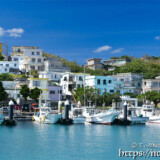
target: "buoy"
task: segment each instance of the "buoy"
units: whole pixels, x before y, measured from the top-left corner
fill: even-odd
[[[43,123],[45,120],[45,114],[43,117]]]

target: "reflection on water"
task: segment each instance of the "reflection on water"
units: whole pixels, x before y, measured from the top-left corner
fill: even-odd
[[[150,124],[144,125],[126,126],[122,126],[90,125],[92,124],[84,125],[51,125],[41,124],[33,122],[19,122],[17,126],[13,127],[0,126],[0,159],[7,160],[28,160],[32,159],[37,160],[53,160],[58,159],[68,160],[72,159],[76,160],[80,160],[84,159],[89,160],[91,159],[96,160],[101,160],[105,159],[110,160],[118,160],[118,150],[119,148],[132,150],[131,145],[133,142],[140,143],[155,143],[159,142],[160,138],[160,125]]]

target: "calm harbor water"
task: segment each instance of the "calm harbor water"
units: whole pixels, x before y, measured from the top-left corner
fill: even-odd
[[[120,126],[91,125],[72,125],[68,126],[56,125],[48,125],[40,124],[33,122],[18,122],[18,126],[12,127],[0,126],[0,160],[64,160],[120,160],[128,160],[132,158],[119,157],[119,149],[128,150],[143,150],[140,148],[132,149],[131,145],[133,142],[146,144],[151,143],[160,144],[160,125],[156,125],[148,124],[150,125]],[[136,159],[140,159],[144,160],[145,159],[141,157]],[[147,159],[153,159],[152,157]]]

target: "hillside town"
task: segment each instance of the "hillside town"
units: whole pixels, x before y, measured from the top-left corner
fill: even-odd
[[[60,58],[56,57],[48,56],[43,55],[43,50],[37,47],[29,46],[13,46],[10,54],[5,55],[3,49],[3,45],[4,44],[0,43],[0,56],[5,58],[0,61],[0,76],[5,77],[1,80],[3,85],[4,89],[7,93],[7,97],[1,100],[1,106],[8,104],[9,100],[13,99],[17,103],[21,105],[25,103],[24,96],[20,92],[22,86],[26,85],[31,90],[37,88],[41,90],[41,98],[37,97],[41,104],[48,103],[49,106],[58,106],[58,101],[64,101],[67,99],[77,104],[79,100],[82,104],[89,104],[91,98],[91,94],[88,99],[84,100],[85,96],[77,97],[76,91],[80,88],[93,88],[95,93],[96,91],[99,97],[106,94],[118,94],[122,96],[125,95],[139,95],[145,93],[149,91],[155,91],[160,92],[160,77],[156,77],[155,79],[144,79],[144,74],[128,73],[119,73],[106,76],[98,75],[92,75],[85,72],[85,69],[100,70],[108,66],[108,71],[113,71],[118,66],[122,66],[130,62],[125,59],[116,59],[104,60],[102,63],[100,58],[92,58],[87,60],[87,64],[83,66],[84,68],[84,73],[73,73],[70,68],[62,62]],[[35,99],[28,95],[27,99],[29,104],[32,104]],[[92,105],[96,105],[95,104],[92,99]],[[11,74],[13,78],[8,78]],[[92,97],[94,97],[93,94],[92,92]],[[103,105],[105,105],[103,101]]]

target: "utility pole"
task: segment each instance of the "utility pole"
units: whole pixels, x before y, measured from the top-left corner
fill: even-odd
[[[4,43],[5,51],[5,56],[8,56],[8,46],[6,42]]]
[[[84,65],[84,106],[86,106],[86,97],[85,84],[85,63]]]

